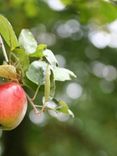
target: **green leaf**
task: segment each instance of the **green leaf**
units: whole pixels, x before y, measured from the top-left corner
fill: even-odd
[[[74,114],[69,108],[68,110],[68,114],[72,117],[74,118]]]
[[[76,75],[71,71],[67,69],[58,67],[53,67],[55,68],[52,68],[54,75],[55,80],[58,81],[62,81],[71,80],[72,78],[76,78]]]
[[[45,57],[50,64],[54,66],[58,65],[58,63],[55,57],[55,56],[51,50],[47,49],[43,51],[43,53]]]
[[[34,83],[38,85],[43,85],[45,82],[45,78],[47,66],[47,63],[43,61],[35,61],[31,63],[29,67],[27,72],[26,73],[27,78]]]
[[[12,54],[11,52],[11,56],[14,57],[16,63],[18,67],[22,70],[23,73],[23,75],[28,68],[29,66],[29,58],[27,54],[25,53],[24,49],[18,48],[16,48],[13,52]]]
[[[69,107],[68,106],[64,101],[60,100],[61,101],[56,101],[56,102],[58,105],[58,109],[57,110],[59,111],[67,114],[68,112]]]
[[[0,15],[0,33],[8,45],[10,47],[11,51],[15,49],[15,48],[19,46],[19,44],[17,38],[13,29],[11,25],[7,19],[8,18],[3,17],[5,16]]]
[[[19,42],[21,47],[24,48],[26,53],[29,54],[34,53],[36,50],[37,46],[37,42],[34,37],[32,33],[27,29],[23,29],[20,34],[19,37]]]
[[[62,100],[58,101],[59,106],[57,110],[60,112],[67,114],[68,114],[73,117],[74,117],[74,116],[73,112],[69,109],[68,105]]]
[[[44,56],[43,51],[46,49],[47,45],[43,44],[39,44],[37,47],[35,52],[30,54],[30,57],[42,58]]]
[[[116,4],[117,6],[117,0],[95,0],[91,1],[85,0],[86,1],[78,0],[61,0],[64,4],[70,8],[73,8],[75,13],[80,13],[79,16],[80,16],[79,21],[80,19],[80,23],[86,24],[90,22],[91,21],[95,22],[99,24],[105,24],[109,22],[111,22],[115,20],[116,20],[117,16],[117,9]],[[98,10],[97,8],[98,5]]]
[[[70,115],[71,117],[75,117],[74,116],[73,112],[69,109],[68,105],[62,100],[59,101],[55,99],[52,100],[54,101],[49,101],[47,104],[47,108],[51,110],[56,112],[56,114],[57,112],[59,116],[59,113],[62,113],[66,115]]]
[[[24,86],[30,89],[31,90],[35,91],[37,88],[37,84],[36,84],[31,81],[25,76],[22,81],[23,81],[23,86]]]
[[[37,46],[37,50],[41,50],[42,51],[46,49],[47,47],[47,45],[45,44],[40,44]]]

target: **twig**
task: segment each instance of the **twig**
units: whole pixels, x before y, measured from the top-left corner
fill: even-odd
[[[41,112],[41,113],[44,112],[47,105],[47,102],[45,102],[42,107]]]
[[[32,106],[36,114],[39,114],[40,112],[36,107],[32,100],[28,95],[27,93],[26,95],[28,100]]]
[[[9,62],[6,50],[1,36],[0,34],[0,39],[1,47],[3,52],[4,58],[5,56],[5,61],[8,62]]]
[[[38,86],[33,97],[31,98],[33,102],[36,97],[38,93],[40,86]]]

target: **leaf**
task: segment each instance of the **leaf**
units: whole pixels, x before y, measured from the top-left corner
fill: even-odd
[[[52,68],[54,75],[55,80],[58,81],[62,81],[71,80],[72,78],[76,78],[76,75],[71,71],[67,69],[58,67],[53,67],[55,68]]]
[[[58,105],[58,109],[57,110],[63,113],[69,114],[68,113],[69,106],[68,108],[68,106],[64,101],[60,100],[61,101],[56,101]]]
[[[35,91],[37,88],[37,84],[36,84],[31,81],[25,76],[22,81],[23,81],[23,85],[29,88],[30,89]]]
[[[51,101],[46,102],[46,106],[47,108],[52,110],[56,110],[57,105],[54,101],[50,100]],[[45,102],[45,101],[44,100],[44,102]]]
[[[55,57],[55,56],[51,50],[47,49],[43,51],[43,53],[45,57],[50,64],[54,66],[58,65],[58,63]]]
[[[27,78],[34,83],[38,85],[41,85],[45,83],[45,77],[46,73],[47,63],[43,61],[36,61],[32,62],[28,69],[28,71],[26,73]]]
[[[62,100],[61,100],[59,101],[58,102],[58,103],[60,107],[58,107],[57,111],[58,109],[58,111],[63,113],[68,114],[73,117],[74,117],[74,116],[73,112],[69,109],[68,105]]]
[[[19,42],[21,47],[24,48],[26,53],[29,54],[34,53],[36,50],[37,46],[37,42],[34,37],[32,33],[27,29],[23,29],[20,34],[19,37]]]
[[[47,106],[47,108],[56,112],[56,114],[57,112],[59,116],[59,113],[63,113],[64,114],[72,116],[70,117],[74,117],[74,116],[73,112],[69,109],[68,105],[62,100],[59,101],[55,99],[51,100],[53,101],[48,101]]]
[[[19,46],[19,44],[17,38],[13,29],[11,25],[7,19],[8,18],[3,17],[5,16],[0,15],[0,33],[6,42],[9,46],[11,50],[11,51],[15,49],[15,48]]]
[[[29,66],[29,58],[27,54],[25,53],[24,49],[18,48],[17,48],[11,53],[12,57],[16,57],[14,58],[17,65],[17,67],[19,67],[22,71],[23,73],[23,75],[28,68]]]
[[[17,76],[16,69],[14,66],[5,64],[6,65],[0,65],[0,77],[1,77],[13,80],[17,80]]]
[[[37,47],[35,52],[30,54],[30,57],[34,57],[41,58],[44,56],[43,52],[46,48],[48,46],[44,44],[39,44]]]
[[[37,47],[37,49],[42,51],[46,49],[47,47],[47,45],[45,44],[39,44]]]
[[[68,114],[72,117],[74,118],[74,114],[69,108],[68,110]]]

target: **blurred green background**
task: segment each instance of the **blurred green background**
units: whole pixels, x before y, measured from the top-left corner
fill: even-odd
[[[14,131],[2,132],[0,129],[0,156],[117,156],[117,11],[116,0],[47,0],[0,0],[0,13],[6,16],[13,26],[15,31],[18,36],[22,28],[29,28],[32,32],[39,43],[45,43],[55,54],[59,62],[60,66],[71,69],[77,75],[77,79],[64,83],[57,83],[56,93],[56,97],[65,100],[75,115],[74,119],[61,116],[57,117],[53,114],[44,113],[41,117],[36,116],[29,107],[26,117],[22,122]],[[2,63],[3,59],[2,53],[0,50],[0,63]]]

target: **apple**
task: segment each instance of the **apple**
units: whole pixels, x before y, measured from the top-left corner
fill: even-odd
[[[27,109],[27,100],[25,92],[21,86],[20,84],[13,82],[9,82],[1,84],[0,85],[0,128],[4,130],[11,130],[15,128],[20,124],[24,117]]]

